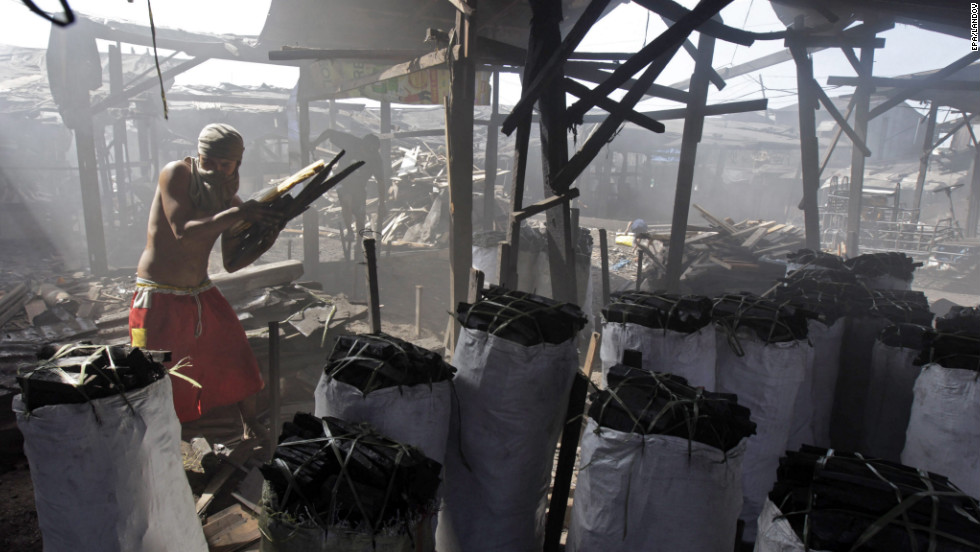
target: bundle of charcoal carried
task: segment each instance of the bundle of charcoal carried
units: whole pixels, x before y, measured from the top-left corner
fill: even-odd
[[[20,371],[16,378],[22,391],[23,400],[28,410],[50,405],[86,403],[93,400],[112,396],[143,388],[163,378],[167,372],[161,362],[169,361],[169,353],[159,352],[149,352],[126,346],[102,346],[84,344],[66,345],[35,367]]]
[[[745,523],[744,540],[751,543],[755,537],[755,521],[762,508],[766,493],[771,486],[779,456],[785,450],[792,428],[797,394],[806,377],[806,367],[810,346],[807,341],[807,321],[803,313],[757,296],[742,294],[722,296],[714,300],[712,315],[718,327],[716,373],[717,391],[737,395],[740,402],[751,410],[758,432],[748,440],[743,469],[743,506],[740,517]]]
[[[607,388],[594,395],[581,445],[580,465],[567,543],[568,551],[677,551],[707,552],[733,549],[739,512],[742,505],[741,481],[742,463],[747,437],[756,431],[748,410],[738,404],[736,397],[692,387],[677,375],[652,373],[620,364],[610,367]]]
[[[378,433],[368,424],[352,424],[333,417],[320,418],[298,412],[292,421],[284,424],[279,443],[271,461],[260,468],[266,482],[263,494],[263,511],[260,521],[263,551],[288,552],[315,550],[371,551],[376,550],[432,550],[431,534],[426,523],[437,507],[436,496],[440,481],[441,466],[414,447],[399,443]]]
[[[980,434],[980,372],[974,363],[971,368],[951,367],[936,363],[924,364],[914,384],[912,403],[901,461],[907,465],[947,475],[953,482],[973,497],[980,497]],[[973,339],[973,359],[978,355],[977,340]],[[939,334],[931,346],[935,348],[943,334]]]
[[[864,254],[845,260],[844,264],[855,276],[858,280],[871,289],[890,290],[910,290],[915,269],[922,266],[922,262],[916,262],[910,257],[904,253],[896,252],[880,252]]]
[[[892,462],[810,447],[804,447],[781,458],[778,477],[760,520],[760,532],[755,550],[759,552],[786,552],[811,550],[832,552],[856,550],[895,552],[920,550],[973,551],[980,549],[980,510],[975,499],[966,495],[945,477]]]
[[[99,346],[79,344],[65,346],[31,370],[23,370],[17,377],[24,393],[14,398],[13,407],[21,433],[34,487],[38,519],[46,550],[98,551],[163,550],[206,551],[207,545],[194,506],[192,492],[183,471],[180,447],[180,426],[174,410],[171,382],[162,363],[170,353],[149,353],[126,346]]]
[[[841,366],[835,394],[835,404],[831,422],[831,443],[834,448],[861,452],[865,436],[865,408],[871,378],[874,346],[881,332],[890,326],[905,323],[931,327],[933,314],[929,309],[928,300],[922,292],[902,290],[868,290],[861,288],[846,298],[852,304],[841,348]]]
[[[451,382],[456,370],[435,353],[395,337],[383,335],[346,335],[338,338],[315,391],[315,416],[320,417],[333,416],[353,423],[368,422],[382,433],[400,442],[420,448],[428,457],[443,463],[451,410]]]
[[[641,351],[644,370],[676,374],[684,377],[692,384],[710,390],[715,390],[715,331],[710,319],[711,301],[702,296],[672,294],[665,292],[628,291],[614,293],[610,304],[602,310],[603,318],[602,344],[600,351],[603,368],[603,381],[608,368],[618,363],[627,349]]]
[[[913,399],[913,387],[923,364],[920,357],[935,335],[931,327],[905,323],[884,328],[873,347],[871,370],[867,396],[865,403],[864,432],[860,449],[862,453],[898,463],[905,441],[905,436]]]
[[[572,383],[578,369],[577,334],[586,321],[576,306],[492,286],[481,300],[472,305],[460,304],[456,314],[463,327],[452,358],[457,371],[454,383],[458,415],[452,416],[446,455],[445,509],[440,512],[438,546],[439,550],[502,551],[539,549],[543,546],[545,505],[550,485],[555,448],[560,435]],[[454,527],[459,548],[451,547],[440,539],[443,527]]]

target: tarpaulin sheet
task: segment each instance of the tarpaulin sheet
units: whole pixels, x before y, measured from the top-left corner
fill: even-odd
[[[525,346],[476,330],[463,328],[456,347],[453,362],[458,371],[454,381],[460,416],[453,416],[446,455],[444,484],[446,508],[440,512],[439,525],[441,530],[449,521],[458,539],[458,547],[448,544],[441,534],[436,538],[439,552],[539,552],[543,545],[546,504],[556,445],[562,428],[570,390],[578,364],[575,337],[559,345],[545,343]]]
[[[33,481],[38,519],[46,552],[204,551],[208,549],[183,467],[180,446],[181,429],[174,410],[170,378],[163,378],[144,388],[82,404],[46,405],[27,413],[19,394],[14,399],[13,408],[21,431]]]
[[[742,458],[746,444],[746,439],[727,453],[708,445],[673,436],[634,434],[599,427],[596,421],[588,418],[582,440],[578,476],[567,542],[568,552],[615,551],[674,552],[712,552],[733,550],[739,512],[742,504],[741,481]]]
[[[690,385],[703,387],[707,390],[714,391],[716,387],[715,376],[716,353],[715,348],[715,328],[710,324],[693,333],[685,333],[667,329],[648,328],[637,324],[610,322],[603,322],[602,342],[600,350],[603,383],[605,387],[607,369],[621,362],[624,350],[636,350],[641,353],[643,369],[654,372],[670,373],[684,377]]]

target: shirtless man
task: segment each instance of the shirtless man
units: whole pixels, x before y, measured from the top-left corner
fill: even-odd
[[[263,384],[256,359],[249,346],[243,329],[231,306],[209,280],[207,272],[210,252],[220,236],[225,269],[232,272],[250,264],[272,245],[281,229],[282,217],[273,210],[255,201],[243,202],[237,195],[244,143],[240,134],[228,124],[210,124],[199,135],[198,157],[171,162],[161,171],[148,222],[146,247],[138,263],[137,282],[129,317],[132,346],[146,349],[171,351],[174,363],[183,364],[172,377],[175,410],[181,422],[194,420],[213,407],[237,403],[262,389]],[[261,248],[230,262],[242,243],[228,231],[239,222],[247,222],[265,229],[268,235]]]

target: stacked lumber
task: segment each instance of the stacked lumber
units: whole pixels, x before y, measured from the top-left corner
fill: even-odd
[[[803,230],[790,224],[759,220],[745,220],[737,223],[728,218],[724,219],[719,218],[695,203],[694,208],[698,210],[711,227],[711,231],[698,233],[686,241],[685,246],[691,268],[713,264],[729,270],[752,267],[763,256],[774,257],[795,251],[804,246],[805,239]]]

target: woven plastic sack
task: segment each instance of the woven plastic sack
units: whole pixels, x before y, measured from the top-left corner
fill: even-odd
[[[914,395],[904,448],[901,454],[901,463],[947,476],[952,483],[974,498],[980,497],[980,378],[977,371],[945,368],[937,364],[926,364],[914,384]]]
[[[745,355],[739,357],[721,332],[717,335],[717,386],[719,392],[737,394],[739,404],[750,409],[752,421],[757,424],[756,434],[749,438],[743,461],[743,505],[740,518],[746,522],[743,539],[750,543],[755,539],[756,520],[763,507],[767,494],[775,481],[779,458],[784,453],[790,434],[796,396],[805,376],[807,350],[803,341],[788,341],[765,344],[752,330],[738,330],[735,337]]]
[[[782,517],[783,514],[777,506],[767,498],[758,519],[758,535],[755,543],[754,552],[827,552],[823,551],[807,548],[786,519]]]
[[[798,393],[793,416],[793,424],[786,448],[796,450],[801,444],[809,444],[824,447],[829,447],[830,418],[833,407],[836,383],[840,365],[840,348],[845,323],[842,317],[829,326],[818,320],[808,320],[808,341],[812,346],[805,347],[807,354],[806,370],[803,382]]]
[[[445,467],[444,492],[446,507],[440,514],[436,548],[441,552],[537,552],[543,548],[545,512],[556,445],[563,425],[569,394],[578,363],[575,338],[558,345],[546,344],[525,346],[476,330],[462,328],[452,363],[459,369],[454,380],[460,415],[452,417]],[[451,526],[459,543],[453,543],[441,530]]]
[[[642,368],[650,371],[669,373],[685,377],[691,386],[700,386],[709,391],[716,391],[715,370],[716,356],[715,331],[714,326],[710,324],[693,333],[685,333],[667,329],[651,328],[631,323],[604,322],[600,352],[603,370],[602,374],[603,388],[606,382],[606,371],[612,366],[621,362],[624,351],[630,349],[640,351],[642,360]]]
[[[588,418],[582,440],[578,476],[566,548],[570,552],[588,551],[709,552],[733,549],[739,512],[742,504],[741,482],[742,456],[745,450],[745,440],[727,453],[708,445],[673,436],[634,434],[599,427],[594,420]]]
[[[830,430],[832,448],[847,451],[860,451],[864,436],[864,414],[871,374],[872,356],[874,345],[881,331],[892,324],[888,319],[876,316],[867,316],[853,317],[847,316],[840,352],[840,369],[838,374]]]
[[[913,401],[913,391],[916,379],[921,371],[921,366],[915,365],[914,361],[920,353],[920,349],[890,346],[879,341],[874,344],[872,359],[872,373],[866,405],[864,421],[865,430],[861,452],[869,456],[899,462],[904,444]]]
[[[181,429],[174,410],[170,378],[164,378],[141,389],[84,403],[42,406],[28,413],[20,395],[14,397],[13,408],[21,432],[34,486],[37,514],[46,552],[207,551],[207,545],[183,468],[180,446]]]

